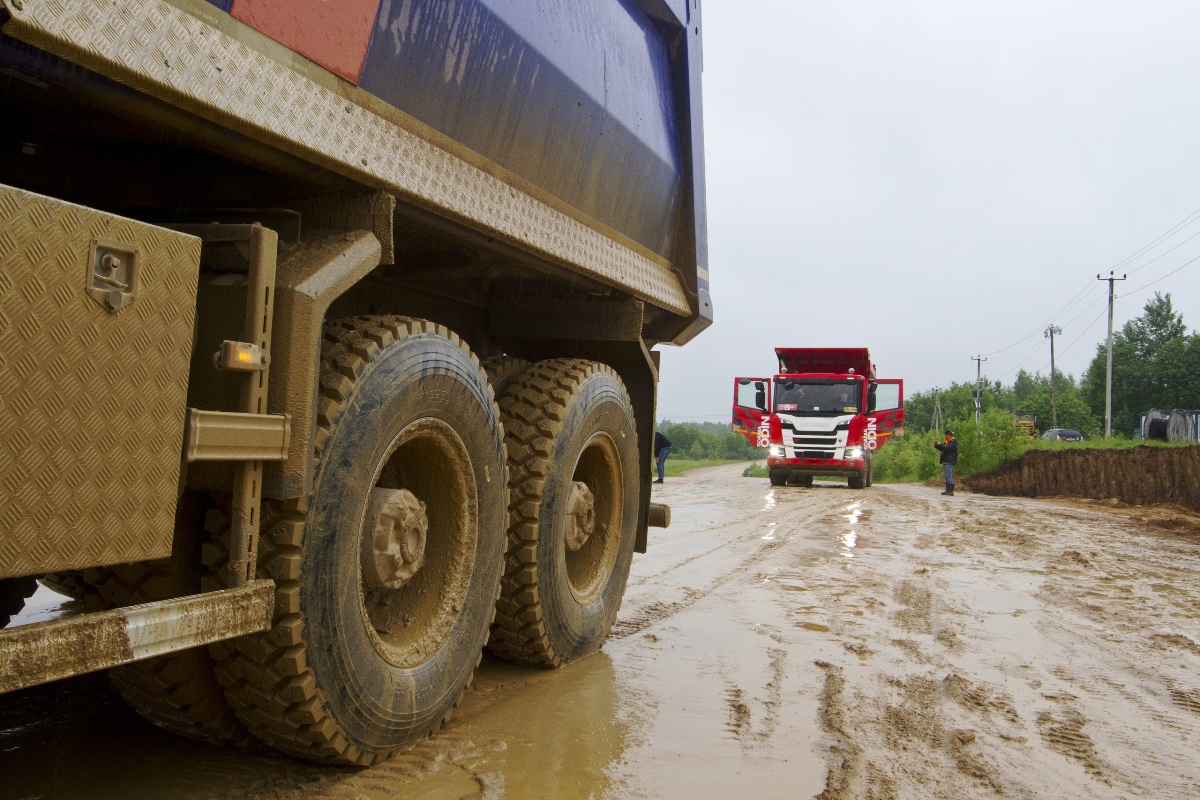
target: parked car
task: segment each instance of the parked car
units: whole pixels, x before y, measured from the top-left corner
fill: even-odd
[[[1042,434],[1041,438],[1045,440],[1066,441],[1084,441],[1084,437],[1079,430],[1055,428],[1046,431]]]

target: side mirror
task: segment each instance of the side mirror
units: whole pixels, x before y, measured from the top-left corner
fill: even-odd
[[[761,411],[766,411],[766,394],[764,385],[762,383],[758,383],[755,395],[755,399],[756,407]]]
[[[872,383],[869,387],[868,394],[867,409],[867,413],[871,413],[875,411],[876,407],[876,384]]]

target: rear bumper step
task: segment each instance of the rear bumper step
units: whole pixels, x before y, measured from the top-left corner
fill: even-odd
[[[256,580],[236,588],[76,616],[0,630],[0,693],[7,692],[269,629],[273,617],[274,581]]]

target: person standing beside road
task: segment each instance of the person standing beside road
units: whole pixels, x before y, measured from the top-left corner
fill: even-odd
[[[672,449],[672,444],[670,440],[660,432],[656,431],[654,438],[654,450],[656,454],[656,459],[658,474],[658,478],[655,483],[664,483],[665,469],[665,462]]]
[[[957,462],[958,452],[958,443],[950,429],[945,429],[945,443],[935,443],[934,447],[940,451],[939,461],[944,467],[946,490],[941,494],[950,496],[954,495],[954,485],[953,468]]]

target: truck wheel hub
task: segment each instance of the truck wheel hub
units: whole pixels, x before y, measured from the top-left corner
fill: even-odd
[[[568,550],[574,552],[582,547],[595,530],[596,522],[595,500],[591,491],[583,481],[573,481],[567,508],[567,523],[565,527],[565,539]]]
[[[413,577],[425,562],[425,549],[429,523],[425,504],[408,490],[375,488],[371,492],[361,546],[361,564],[364,583],[373,588],[399,589]]]

